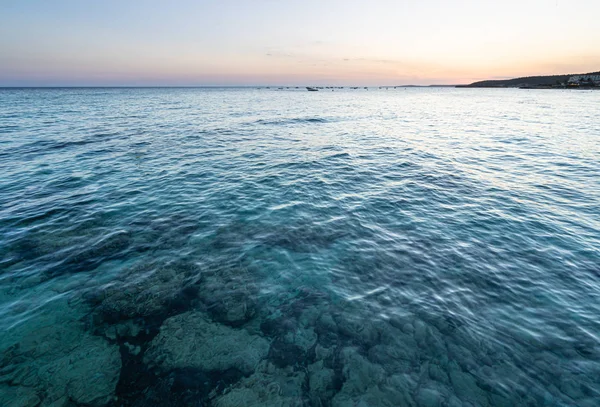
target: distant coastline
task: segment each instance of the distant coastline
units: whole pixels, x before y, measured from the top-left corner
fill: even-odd
[[[501,80],[487,80],[475,82],[467,85],[457,85],[456,88],[510,88],[533,89],[600,89],[600,71],[582,74],[571,74],[557,75],[539,76],[523,77]]]
[[[250,89],[283,90],[293,90],[304,91],[308,88],[316,90],[355,90],[384,89],[429,88],[509,88],[532,89],[591,89],[600,90],[600,71],[587,73],[522,77],[508,79],[476,81],[470,84],[415,84],[358,86],[354,85],[319,86],[311,85],[204,85],[146,85],[142,86],[130,85],[108,85],[104,86],[88,85],[66,86],[55,85],[41,86],[10,86],[0,85],[0,90],[31,89],[160,89],[180,88],[185,89]]]

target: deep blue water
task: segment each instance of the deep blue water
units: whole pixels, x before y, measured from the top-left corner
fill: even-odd
[[[252,89],[0,89],[0,343],[0,405],[7,406],[403,406],[600,406],[600,92],[431,88],[321,92]]]

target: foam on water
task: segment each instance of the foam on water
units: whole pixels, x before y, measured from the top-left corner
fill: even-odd
[[[600,92],[432,88],[373,91],[302,92],[243,89],[0,89],[0,330],[0,405],[187,406],[352,406],[597,406],[600,396]]]

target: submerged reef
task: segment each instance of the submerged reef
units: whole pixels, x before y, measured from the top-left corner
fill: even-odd
[[[302,406],[306,405],[305,392],[303,389],[306,383],[307,375],[303,370],[290,367],[284,368],[278,368],[269,362],[265,361],[259,365],[251,376],[244,378],[234,385],[224,391],[223,395],[219,396],[214,400],[213,405],[217,407],[257,406],[274,406],[285,407]]]
[[[512,343],[517,352],[502,350],[470,331],[468,324],[451,317],[438,317],[407,306],[405,312],[378,319],[366,312],[364,303],[339,298],[323,289],[302,285],[270,297],[260,293],[262,275],[242,263],[228,264],[154,260],[127,265],[116,279],[104,286],[83,286],[81,290],[60,294],[49,309],[10,329],[2,341],[0,371],[0,399],[8,406],[98,407],[201,406],[229,407],[268,406],[294,407],[399,406],[432,407],[542,405],[569,405],[568,400],[577,400],[577,406],[593,406],[598,395],[593,376],[561,373],[558,387],[527,389],[523,361],[535,354],[537,359],[527,368],[547,373],[560,362],[559,352],[569,352],[568,344]],[[587,358],[598,357],[598,349],[583,340],[576,349]]]
[[[192,263],[178,262],[157,262],[141,262],[125,270],[117,279],[106,286],[91,290],[86,294],[89,301],[95,305],[94,312],[98,323],[105,322],[109,324],[119,321],[128,320],[157,318],[180,307],[184,307],[199,276],[198,267]]]
[[[83,322],[71,319],[79,312],[61,301],[57,301],[53,306],[53,311],[42,314],[10,331],[2,340],[0,368],[0,395],[3,402],[9,401],[9,406],[67,406],[72,404],[90,406],[104,406],[113,401],[121,367],[121,358],[118,346],[100,337],[87,332]]]
[[[150,344],[145,354],[144,361],[151,366],[156,366],[163,370],[170,370],[178,368],[190,368],[208,371],[236,369],[246,374],[253,373],[259,361],[266,357],[269,350],[269,341],[257,335],[250,335],[246,330],[238,330],[210,322],[203,314],[196,312],[189,312],[172,317],[166,320],[160,328],[160,332]]]

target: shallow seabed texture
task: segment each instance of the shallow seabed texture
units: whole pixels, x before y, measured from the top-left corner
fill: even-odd
[[[600,406],[600,92],[454,89],[424,89],[307,91],[252,89],[0,89],[0,406],[218,406],[450,406]]]

